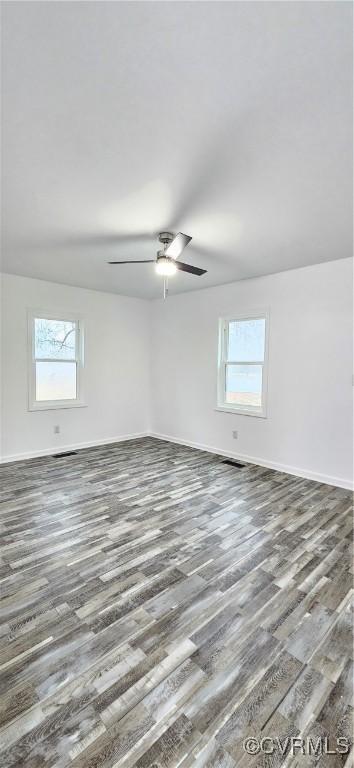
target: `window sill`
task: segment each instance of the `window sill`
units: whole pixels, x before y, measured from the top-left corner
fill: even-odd
[[[34,412],[35,411],[41,411],[65,409],[80,408],[87,407],[87,403],[78,401],[74,402],[67,401],[67,402],[62,401],[60,402],[56,401],[56,402],[33,403],[28,406],[28,411]]]
[[[234,407],[227,405],[223,406],[216,406],[214,410],[216,411],[235,414],[238,415],[250,416],[258,418],[266,419],[267,415],[265,411],[255,411],[251,409],[242,408],[238,407]]]

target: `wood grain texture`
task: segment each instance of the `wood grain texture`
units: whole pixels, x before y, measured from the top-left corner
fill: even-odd
[[[352,501],[350,492],[250,465],[241,470],[221,463],[223,458],[150,438],[84,450],[60,460],[48,457],[1,466],[1,590],[0,673],[1,677],[0,738],[2,768],[128,768],[221,767],[276,765],[311,765],[307,758],[275,757],[271,763],[245,754],[242,744],[245,736],[314,734],[349,735],[352,710]]]

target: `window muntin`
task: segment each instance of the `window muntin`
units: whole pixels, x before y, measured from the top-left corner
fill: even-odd
[[[261,416],[266,416],[266,370],[267,336],[267,316],[265,315],[224,319],[220,321],[218,378],[218,408],[250,415]]]
[[[29,315],[30,353],[29,390],[29,406],[30,410],[49,408],[71,407],[83,404],[82,399],[83,346],[83,322],[78,318],[71,317],[67,319],[64,312],[62,316],[54,316],[46,312],[30,312]]]

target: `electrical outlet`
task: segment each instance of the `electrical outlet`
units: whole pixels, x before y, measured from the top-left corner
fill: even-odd
[[[54,425],[54,434],[59,434],[60,432],[60,425]]]
[[[233,439],[238,439],[238,432],[237,430],[233,430],[232,433]]]

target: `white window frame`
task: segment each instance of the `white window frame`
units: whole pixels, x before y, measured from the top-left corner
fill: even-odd
[[[65,310],[58,312],[42,309],[28,309],[27,313],[28,317],[28,411],[37,411],[57,409],[67,409],[86,406],[84,398],[84,322],[82,316],[72,312]],[[36,368],[35,345],[35,319],[41,318],[52,320],[61,320],[75,323],[77,329],[76,334],[76,344],[75,359],[66,360],[61,358],[61,362],[76,362],[76,387],[77,397],[74,399],[54,400],[40,401],[36,400]],[[41,358],[41,362],[52,362],[56,359],[50,358]]]
[[[217,389],[217,403],[216,410],[261,418],[267,418],[268,375],[269,326],[269,309],[257,312],[252,312],[245,314],[230,315],[219,319],[218,350]],[[228,330],[230,322],[238,322],[256,319],[265,319],[265,336],[264,361],[247,361],[227,360],[228,338]],[[233,405],[226,402],[226,364],[249,365],[262,365],[262,404],[261,408],[254,406],[242,406],[238,404]]]

